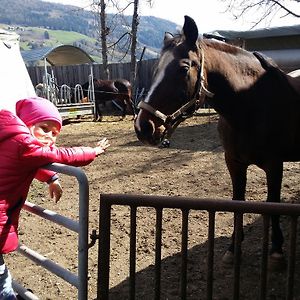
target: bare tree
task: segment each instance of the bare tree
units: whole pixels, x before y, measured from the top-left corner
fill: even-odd
[[[123,58],[126,56],[130,48],[131,65],[130,76],[130,80],[134,88],[135,80],[136,82],[137,65],[137,61],[136,57],[137,47],[138,42],[137,39],[137,35],[139,23],[139,15],[138,11],[139,7],[139,0],[128,0],[122,8],[119,0],[94,0],[92,5],[96,14],[96,15],[101,42],[101,46],[102,60],[104,71],[104,77],[108,79],[109,78],[108,59],[108,52],[110,51],[114,52],[115,47],[121,44],[121,41],[125,40],[125,45],[123,46],[123,50],[124,54]],[[112,24],[107,25],[106,6],[110,3],[117,11],[115,16],[123,16],[126,11],[128,14],[128,10],[133,4],[133,10],[131,24],[131,29],[129,24],[126,24],[125,18],[123,18],[124,25],[128,28],[128,32],[124,33],[117,41],[112,41],[109,45],[108,40],[109,36],[113,31],[114,29]],[[143,0],[150,6],[153,4],[153,0]],[[128,49],[124,49],[127,43]],[[119,22],[116,26],[120,26]],[[128,40],[128,36],[130,37]]]
[[[132,20],[132,24],[131,33],[132,37],[131,44],[131,64],[130,81],[133,87],[133,91],[135,91],[136,74],[137,70],[136,50],[137,40],[137,33],[139,21],[138,10],[139,0],[134,0],[134,8]]]
[[[100,14],[101,34],[101,40],[102,48],[101,53],[102,51],[102,62],[103,66],[104,74],[105,79],[109,79],[110,76],[109,75],[108,60],[107,49],[107,36],[109,33],[109,29],[106,25],[106,18],[105,9],[106,5],[104,0],[100,0]]]
[[[227,11],[229,11],[233,14],[236,19],[238,19],[244,16],[249,16],[249,19],[253,20],[253,24],[252,28],[258,25],[263,21],[271,22],[275,17],[281,17],[292,16],[299,19],[300,15],[296,11],[300,9],[299,0],[288,0],[290,1],[282,0],[219,0],[227,4]]]

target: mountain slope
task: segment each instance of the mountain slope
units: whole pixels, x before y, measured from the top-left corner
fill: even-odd
[[[101,57],[101,52],[97,27],[95,20],[97,16],[93,12],[80,9],[74,6],[44,2],[39,0],[0,0],[1,4],[0,17],[0,24],[6,24],[2,26],[5,30],[5,25],[9,26],[15,30],[20,34],[22,43],[21,45],[23,49],[34,49],[40,47],[59,44],[72,44],[82,48],[91,55]],[[138,43],[137,56],[139,57],[144,47],[146,47],[145,59],[148,58],[156,57],[160,49],[165,31],[175,32],[177,25],[169,21],[153,17],[140,17],[140,23],[138,29]],[[131,22],[131,16],[124,17],[107,14],[107,26],[109,31],[108,40],[108,44],[111,45],[117,41],[120,37],[130,30]],[[111,51],[110,61],[118,61],[128,49],[128,38],[125,38],[120,44]]]

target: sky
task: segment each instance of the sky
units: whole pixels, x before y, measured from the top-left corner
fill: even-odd
[[[255,20],[253,14],[242,19],[236,20],[230,12],[226,12],[226,4],[220,0],[209,0],[205,1],[197,0],[183,0],[179,1],[169,0],[154,0],[153,6],[149,7],[146,0],[139,0],[140,4],[140,9],[139,14],[143,16],[151,15],[157,17],[169,20],[181,26],[183,25],[184,19],[184,15],[188,15],[194,19],[197,24],[200,33],[210,32],[217,30],[234,30],[236,31],[249,30],[253,27],[253,23]],[[253,29],[258,29],[264,27],[274,27],[300,24],[300,18],[292,17],[285,17],[283,18],[279,15],[271,21],[267,20]],[[72,5],[82,7],[87,7],[94,1],[90,0],[44,0],[42,1],[53,2]],[[300,4],[294,1],[286,0],[290,3],[294,3],[293,10],[300,14]],[[133,9],[132,6],[126,11],[126,14],[131,15]],[[128,3],[130,0],[120,0],[124,3]],[[112,12],[108,6],[107,12]]]

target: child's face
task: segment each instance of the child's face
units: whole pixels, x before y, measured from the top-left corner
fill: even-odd
[[[29,126],[28,127],[32,135],[40,142],[45,146],[51,146],[55,144],[56,140],[57,137],[60,131],[58,126],[56,122],[48,120],[49,121],[45,121],[39,122]]]

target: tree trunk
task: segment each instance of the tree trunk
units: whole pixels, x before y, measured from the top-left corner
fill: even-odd
[[[104,0],[101,0],[100,3],[100,7],[101,9],[100,14],[101,34],[102,55],[103,73],[103,79],[109,79],[110,76],[108,66],[107,47],[107,36],[109,32],[109,28],[106,27],[106,16],[105,11],[106,5]]]
[[[137,66],[136,54],[137,36],[137,32],[139,21],[138,10],[139,0],[134,0],[134,10],[132,20],[132,30],[131,35],[132,33],[131,40],[131,64],[130,81],[132,86],[133,96],[134,98],[135,93],[135,89]]]

